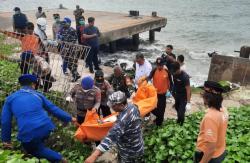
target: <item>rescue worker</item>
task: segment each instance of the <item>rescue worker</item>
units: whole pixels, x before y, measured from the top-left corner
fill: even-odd
[[[0,30],[0,33],[2,33],[8,36],[13,38],[18,39],[21,41],[21,45],[22,53],[28,53],[30,54],[30,56],[26,55],[22,56],[22,54],[21,53],[20,59],[21,57],[21,65],[20,63],[21,74],[24,74],[29,73],[29,70],[31,55],[37,55],[39,51],[40,46],[40,42],[38,37],[33,33],[34,29],[34,25],[32,22],[28,22],[25,31],[26,32],[22,34],[13,32],[4,31]]]
[[[82,45],[85,45],[85,40],[83,36],[85,27],[85,20],[83,16],[81,17],[79,17],[79,25],[77,25],[77,28],[75,29],[77,29],[78,43]]]
[[[140,53],[136,55],[135,73],[135,84],[137,89],[138,87],[138,82],[140,78],[145,76],[149,76],[149,75],[152,70],[152,66],[150,62],[146,59],[145,59],[143,54]]]
[[[85,41],[86,45],[90,46],[91,48],[88,55],[86,59],[86,64],[89,68],[89,72],[92,73],[94,73],[93,66],[94,63],[94,69],[97,70],[101,70],[101,67],[100,69],[98,60],[99,46],[99,41],[100,33],[99,29],[95,26],[95,18],[93,17],[89,17],[88,20],[88,25],[84,30],[83,38]]]
[[[46,48],[47,47],[50,45],[57,46],[57,42],[50,40],[49,41],[46,34],[46,30],[47,22],[45,18],[38,18],[36,24],[37,22],[37,25],[34,31],[34,34],[38,36],[40,40],[40,48],[38,56],[39,55],[46,59],[45,60],[49,63],[49,55]]]
[[[73,14],[75,17],[76,27],[80,25],[79,21],[82,16],[84,19],[85,19],[83,15],[84,11],[85,10],[79,7],[81,6],[77,5],[76,6],[76,10],[74,10]]]
[[[200,124],[200,131],[197,139],[196,150],[194,158],[194,163],[221,163],[225,159],[226,153],[226,132],[228,124],[228,119],[229,115],[226,109],[222,107],[223,98],[222,94],[224,90],[217,82],[209,81],[204,82],[204,92],[202,96],[205,105],[208,109]]]
[[[81,124],[84,122],[85,116],[88,110],[96,109],[96,112],[99,108],[101,103],[101,93],[100,89],[95,86],[94,85],[94,80],[89,76],[82,78],[81,84],[76,84],[70,93],[71,97],[73,98],[76,103],[77,109],[77,121],[80,125]]]
[[[108,100],[108,96],[112,94],[113,90],[111,86],[108,81],[104,79],[104,75],[103,71],[99,70],[95,72],[95,86],[97,86],[101,91],[101,104],[98,110],[98,112],[99,116],[101,111],[104,118],[105,117],[111,114],[111,112],[109,106],[107,104]]]
[[[61,55],[63,59],[63,66],[62,64],[63,72],[65,73],[67,72],[67,68],[71,71],[72,77],[73,77],[72,82],[76,82],[80,77],[79,73],[77,72],[78,64],[78,60],[80,56],[80,52],[75,49],[77,48],[74,48],[74,44],[78,43],[77,42],[77,33],[75,29],[71,27],[71,19],[67,17],[65,17],[63,23],[62,28],[58,33],[58,40],[62,41],[64,42],[62,46]]]
[[[52,82],[55,82],[55,80],[53,76],[51,75],[52,71],[52,70],[49,65],[45,60],[45,59],[37,55],[32,55],[34,54],[30,51],[26,51],[21,54],[21,66],[20,66],[22,71],[29,72],[29,69],[32,68],[33,72],[33,74],[37,76],[38,77],[38,81],[37,88],[39,87],[43,89],[43,92],[48,92],[49,90],[52,86]],[[43,84],[39,83],[42,82]]]
[[[43,12],[41,5],[40,7],[39,5],[38,10],[36,13],[36,17],[37,19],[40,18],[46,18],[46,15],[44,11]]]
[[[14,9],[15,15],[14,13],[12,20],[13,18],[13,31],[19,33],[25,33],[25,30],[28,20],[25,14],[22,13],[20,8],[19,7],[15,7]]]
[[[53,14],[54,22],[52,26],[53,38],[55,41],[57,39],[57,35],[60,29],[61,29],[61,25],[60,16],[57,12],[56,14]]]
[[[158,100],[156,109],[155,109],[151,112],[156,116],[156,120],[155,121],[157,126],[160,126],[162,123],[164,119],[164,115],[166,106],[166,94],[168,91],[170,87],[170,83],[168,73],[169,75],[167,68],[164,68],[164,61],[162,58],[158,58],[157,57],[156,62],[157,67],[152,70],[148,78],[148,80],[154,79],[153,80],[153,84],[157,91],[157,96]]]
[[[36,86],[37,81],[37,77],[33,75],[28,74],[24,74],[18,79],[21,86],[21,89],[7,97],[2,110],[1,123],[1,135],[4,148],[5,147],[11,147],[11,133],[12,117],[14,116],[16,120],[18,128],[18,133],[17,138],[21,143],[26,152],[38,158],[44,158],[51,162],[66,162],[62,155],[44,146],[44,140],[49,137],[50,133],[55,129],[55,126],[48,115],[47,111],[62,121],[66,123],[72,122],[76,124],[76,119],[56,106],[43,95],[34,90]]]
[[[134,88],[131,80],[129,76],[125,75],[121,67],[119,66],[115,66],[114,68],[114,72],[108,80],[109,82],[112,86],[114,91],[121,91],[125,93],[128,98],[131,96],[134,91]]]
[[[140,163],[140,160],[143,155],[144,151],[144,146],[142,134],[140,113],[137,106],[133,105],[134,104],[127,103],[127,98],[124,92],[119,91],[115,92],[110,96],[108,101],[113,110],[119,113],[116,121],[113,127],[109,131],[107,135],[96,148],[94,152],[85,160],[85,163],[94,163],[97,158],[103,153],[107,151],[111,148],[111,145],[116,144],[118,149],[118,162],[125,163]]]
[[[177,112],[177,123],[180,123],[178,124],[183,125],[185,117],[185,111],[191,109],[191,102],[190,104],[191,96],[191,90],[189,76],[185,71],[180,70],[180,65],[178,62],[174,62],[171,66],[172,68],[171,72],[173,76],[174,84],[174,90],[173,95],[175,99],[175,108]]]
[[[177,55],[173,54],[173,45],[167,45],[165,50],[165,54],[161,54],[163,55],[161,56],[164,61],[165,65],[168,69],[169,70],[173,69],[172,68],[172,65],[175,61],[176,63],[176,56]],[[173,93],[174,89],[173,77],[171,73],[169,71],[170,87],[170,92]]]

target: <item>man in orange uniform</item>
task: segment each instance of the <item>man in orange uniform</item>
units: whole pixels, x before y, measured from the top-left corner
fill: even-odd
[[[226,147],[226,133],[228,122],[228,114],[226,109],[222,108],[222,103],[223,99],[222,94],[224,90],[218,83],[210,81],[206,81],[204,85],[204,92],[203,97],[204,103],[208,108],[208,109],[200,125],[200,132],[198,136],[194,161],[196,163],[200,162],[201,163],[221,163],[225,159],[226,153],[225,149]]]
[[[156,125],[159,126],[161,125],[164,119],[164,115],[166,106],[166,91],[167,93],[170,87],[170,82],[167,68],[164,68],[164,61],[162,58],[158,58],[157,57],[156,62],[157,67],[152,70],[148,78],[150,81],[153,77],[153,84],[157,91],[157,95],[158,99],[157,108],[152,111],[152,112],[156,117]]]
[[[18,39],[22,42],[21,43],[22,52],[29,51],[30,51],[35,55],[36,55],[39,49],[40,45],[39,38],[35,35],[33,34],[34,28],[34,24],[32,22],[28,22],[26,27],[25,34],[23,34],[12,32],[4,31],[0,30],[0,33],[2,33],[10,37]]]

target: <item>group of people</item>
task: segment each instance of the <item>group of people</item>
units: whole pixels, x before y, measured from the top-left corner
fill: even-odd
[[[177,113],[177,123],[183,125],[185,117],[185,111],[191,107],[190,101],[191,99],[190,76],[186,73],[186,69],[183,55],[176,57],[173,53],[173,45],[166,45],[166,52],[156,59],[154,68],[142,53],[136,54],[134,69],[135,67],[135,78],[131,79],[128,75],[125,74],[120,66],[114,67],[114,73],[106,79],[104,77],[104,72],[99,68],[97,55],[99,46],[98,39],[100,35],[98,28],[94,26],[95,19],[92,17],[88,18],[88,25],[85,26],[84,10],[78,6],[74,12],[77,31],[71,25],[71,20],[67,17],[61,22],[59,14],[54,14],[55,22],[53,26],[54,39],[75,44],[78,42],[79,44],[91,46],[91,49],[86,61],[86,65],[89,69],[91,73],[95,73],[93,78],[89,76],[83,77],[80,83],[75,85],[70,92],[70,96],[76,103],[77,110],[75,118],[56,106],[43,95],[36,91],[39,79],[48,78],[51,76],[51,70],[47,69],[48,72],[44,75],[41,67],[49,67],[44,63],[49,63],[45,50],[41,50],[41,55],[38,49],[42,49],[46,48],[46,44],[54,44],[58,46],[55,42],[48,41],[45,31],[46,29],[46,16],[40,7],[37,15],[37,27],[34,31],[34,24],[28,21],[22,14],[18,8],[15,9],[14,23],[17,19],[17,15],[22,16],[22,19],[27,21],[25,27],[14,25],[14,30],[21,33],[1,31],[10,36],[20,36],[22,43],[22,51],[21,60],[22,74],[19,78],[21,89],[12,94],[6,99],[2,112],[1,121],[3,147],[11,147],[11,121],[13,116],[17,119],[18,133],[17,138],[27,152],[38,158],[45,158],[51,162],[66,162],[62,155],[44,146],[44,141],[55,128],[46,111],[50,113],[62,121],[67,123],[72,122],[77,126],[83,123],[88,110],[95,110],[100,116],[105,117],[111,114],[111,108],[118,113],[117,119],[114,125],[103,140],[98,144],[95,150],[85,161],[85,163],[93,163],[104,152],[110,149],[112,144],[116,144],[118,149],[118,160],[122,163],[135,163],[140,162],[144,152],[144,148],[142,128],[142,120],[137,106],[127,101],[138,88],[139,80],[143,79],[148,82],[151,82],[156,89],[158,101],[157,106],[152,112],[156,117],[155,123],[158,127],[163,124],[166,105],[166,99],[171,93],[175,100],[174,106]],[[200,132],[198,136],[196,150],[194,158],[195,162],[210,163],[221,162],[225,157],[225,140],[228,117],[226,110],[222,106],[223,97],[222,96],[223,90],[217,82],[207,81],[204,85],[202,97],[205,105],[209,108],[200,125]],[[63,61],[62,68],[65,75],[68,69],[71,71],[74,83],[81,77],[77,71],[77,65],[76,61],[72,60],[72,55],[79,55],[70,49],[63,49],[63,44],[59,46],[64,50],[60,51]],[[37,70],[33,75],[28,74],[29,70],[28,63],[33,62]],[[27,43],[28,40],[33,42],[30,47]],[[47,87],[51,87],[49,83],[44,83]],[[93,71],[93,63],[96,71]]]
[[[98,37],[100,37],[100,33],[99,29],[95,25],[95,17],[88,17],[88,24],[85,24],[85,17],[83,16],[84,10],[77,5],[76,9],[73,13],[75,17],[76,26],[75,28],[71,26],[72,21],[69,17],[65,17],[62,21],[60,18],[60,14],[57,13],[53,14],[54,22],[52,27],[53,35],[53,40],[49,40],[46,34],[46,29],[47,23],[46,19],[47,17],[45,13],[42,9],[42,7],[38,7],[38,11],[36,13],[36,26],[31,22],[29,22],[25,14],[22,13],[19,7],[14,8],[15,13],[13,16],[13,26],[14,34],[8,35],[19,39],[27,35],[33,35],[28,37],[30,37],[32,41],[29,39],[21,39],[22,43],[22,53],[32,53],[33,57],[37,55],[42,57],[49,63],[49,61],[48,46],[54,46],[58,47],[58,51],[61,56],[63,61],[62,66],[62,70],[65,75],[68,74],[67,70],[69,69],[72,75],[72,82],[76,82],[80,77],[79,73],[77,72],[78,64],[78,60],[83,57],[86,57],[86,63],[85,67],[88,68],[90,73],[94,73],[94,70],[101,70],[98,60],[99,44]],[[92,47],[91,48],[87,56],[81,56],[81,52],[74,47],[75,44]],[[23,64],[29,62],[29,60],[21,60]],[[6,33],[10,33],[11,32],[3,31]],[[23,67],[21,67],[21,71],[23,71]],[[27,57],[21,57],[22,59]]]

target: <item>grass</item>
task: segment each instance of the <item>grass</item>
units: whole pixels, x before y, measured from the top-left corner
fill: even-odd
[[[0,34],[0,55],[7,56],[12,55],[12,54],[17,52],[16,47],[17,49],[18,45],[17,43],[13,44],[7,44],[4,42],[6,39],[6,37],[4,35]]]

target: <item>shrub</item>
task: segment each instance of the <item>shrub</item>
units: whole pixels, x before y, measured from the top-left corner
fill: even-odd
[[[192,162],[193,156],[195,149],[197,137],[199,130],[199,125],[204,114],[205,113],[199,112],[191,115],[187,117],[185,122],[183,126],[179,126],[175,121],[171,119],[166,121],[160,128],[154,128],[150,131],[146,131],[144,139],[145,141],[145,155],[144,159],[146,163],[165,162]],[[227,146],[228,154],[226,158],[225,162],[250,162],[250,143],[249,139],[250,135],[250,121],[249,117],[250,113],[250,107],[242,107],[238,109],[234,108],[229,109],[230,115],[229,123],[227,133]]]

